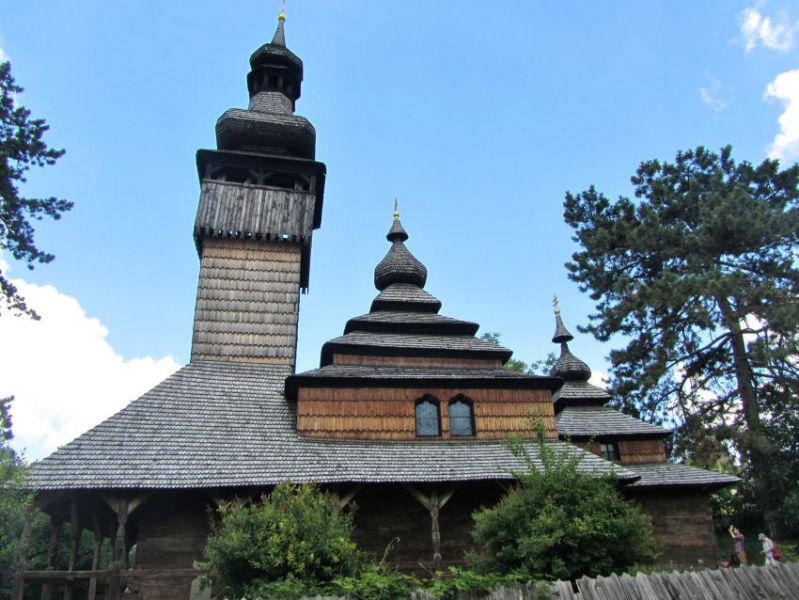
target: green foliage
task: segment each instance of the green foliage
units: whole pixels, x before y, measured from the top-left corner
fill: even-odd
[[[370,566],[357,576],[349,577],[341,577],[334,580],[329,588],[334,595],[346,596],[360,600],[406,600],[413,591],[422,587],[421,581],[412,576],[391,571],[378,566]]]
[[[478,571],[485,573],[505,573],[520,572],[533,577],[572,579],[583,575],[594,576],[623,571],[633,565],[655,563],[657,552],[650,521],[638,508],[620,497],[612,478],[588,474],[579,470],[580,456],[576,453],[557,452],[539,436],[538,448],[543,468],[537,468],[519,440],[511,442],[511,450],[526,461],[526,472],[517,473],[518,486],[507,493],[496,507],[483,509],[474,514],[475,526],[472,534],[478,548],[469,558]]]
[[[716,154],[702,147],[678,153],[674,162],[644,161],[631,179],[636,197],[610,200],[594,188],[565,197],[564,216],[581,248],[567,265],[571,278],[598,303],[587,330],[603,342],[620,333],[628,344],[611,352],[611,386],[618,407],[656,422],[676,415],[679,423],[672,454],[712,466],[726,452],[744,459],[744,474],[752,479],[759,509],[773,521],[786,513],[774,501],[795,494],[791,485],[772,481],[774,461],[792,463],[788,471],[796,482],[795,462],[787,445],[772,437],[770,429],[780,415],[796,422],[799,387],[799,302],[799,264],[796,259],[799,236],[799,164],[780,171],[779,161],[767,160],[759,165],[734,161],[729,145]]]
[[[474,593],[486,594],[499,586],[512,586],[529,581],[529,577],[518,573],[511,573],[500,575],[493,573],[481,573],[471,570],[467,570],[451,567],[447,573],[438,573],[427,589],[434,597],[443,600],[456,600],[461,594]],[[541,593],[537,597],[544,598]]]
[[[219,584],[220,592],[234,596],[246,593],[249,586],[284,580],[289,587],[293,582],[306,583],[327,583],[337,577],[354,575],[360,571],[364,559],[352,540],[353,515],[339,510],[337,501],[310,485],[293,486],[285,483],[275,487],[271,494],[263,496],[259,502],[244,504],[240,502],[224,503],[218,510],[219,520],[214,526],[206,548],[206,555]]]
[[[24,466],[20,458],[7,444],[13,437],[9,406],[14,397],[0,399],[0,599],[10,598],[13,588],[13,577],[17,565],[20,540],[25,518],[27,507],[31,501],[30,494],[24,490]]]
[[[511,358],[503,365],[503,368],[513,372],[531,375],[549,375],[557,362],[557,358],[554,353],[550,352],[545,358],[529,363],[527,363],[519,359]],[[485,340],[498,344],[500,344],[501,335],[496,332],[485,332],[479,338]]]
[[[29,219],[40,220],[46,216],[57,220],[74,205],[70,202],[53,197],[47,198],[27,198],[20,195],[19,184],[26,181],[25,174],[33,165],[38,167],[52,165],[63,155],[64,151],[49,148],[42,138],[49,127],[43,119],[31,119],[31,112],[24,107],[16,105],[16,99],[23,89],[15,83],[9,62],[0,63],[0,251],[7,250],[14,258],[25,262],[30,270],[35,265],[52,261],[54,256],[37,248],[34,239],[34,229]],[[34,310],[28,307],[15,286],[0,272],[0,306],[4,305],[13,313],[23,313],[38,319]]]

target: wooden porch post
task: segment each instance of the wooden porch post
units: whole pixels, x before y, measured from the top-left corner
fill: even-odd
[[[53,521],[51,517],[51,523],[50,536],[48,548],[48,554],[46,570],[50,571],[54,570],[56,560],[58,551],[58,545],[62,523]],[[41,600],[51,600],[52,590],[52,586],[49,582],[42,585],[41,596],[40,595]]]
[[[95,571],[99,570],[99,566],[101,549],[103,539],[98,514],[97,516],[96,512],[92,514],[92,523],[94,538],[94,543],[91,569]],[[95,600],[97,592],[97,577],[92,577],[89,583],[88,600]]]
[[[126,536],[126,526],[128,518],[147,498],[150,494],[142,494],[133,498],[127,496],[111,497],[105,497],[105,501],[117,515],[117,528],[113,547],[112,572],[109,582],[109,589],[107,594],[108,600],[120,600],[122,592],[121,572],[128,568],[128,562]]]
[[[442,559],[440,551],[440,546],[441,538],[440,534],[439,517],[441,508],[450,500],[455,491],[455,486],[449,487],[443,494],[439,494],[438,489],[434,487],[430,494],[426,495],[418,489],[411,485],[403,484],[407,491],[429,511],[431,518],[431,536],[433,552],[433,568],[436,569],[440,566]]]
[[[80,527],[78,507],[76,503],[73,499],[70,504],[70,527],[71,541],[68,562],[68,570],[73,571],[75,567],[81,531]],[[74,582],[67,582],[64,591],[63,600],[73,600]]]
[[[29,551],[30,541],[30,537],[33,515],[35,509],[35,505],[32,501],[26,510],[24,524],[20,544],[20,551],[18,559],[17,570],[15,574],[15,580],[13,598],[15,600],[23,600],[24,594],[24,581],[21,574],[27,569],[27,556]]]

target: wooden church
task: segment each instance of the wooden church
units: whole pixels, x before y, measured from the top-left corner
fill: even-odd
[[[513,481],[508,469],[523,467],[503,445],[510,434],[532,437],[533,419],[545,425],[547,442],[559,452],[580,454],[582,469],[601,474],[613,470],[627,493],[650,513],[666,559],[678,564],[714,559],[716,551],[708,500],[708,493],[737,479],[666,461],[664,442],[670,432],[609,409],[607,392],[588,383],[590,369],[569,351],[571,336],[556,313],[554,342],[561,345],[561,355],[550,377],[529,376],[502,369],[512,351],[475,336],[479,324],[441,315],[441,302],[426,290],[427,268],[406,248],[407,235],[396,211],[387,236],[390,248],[373,273],[377,294],[366,313],[348,320],[341,335],[323,344],[319,369],[294,373],[300,293],[309,283],[313,231],[321,226],[326,168],[315,160],[315,128],[295,111],[303,77],[303,63],[286,45],[282,12],[274,38],[251,54],[248,78],[249,107],[225,111],[216,123],[217,148],[196,153],[201,191],[194,231],[200,266],[190,363],[113,416],[37,464],[29,479],[40,507],[53,518],[50,571],[26,572],[24,555],[16,584],[19,599],[26,585],[44,585],[43,598],[62,585],[69,599],[74,581],[89,579],[89,598],[117,598],[125,586],[141,599],[198,597],[210,508],[223,499],[262,493],[281,481],[313,482],[336,494],[342,506],[357,501],[356,536],[361,546],[379,556],[396,539],[390,558],[402,569],[459,564],[469,546],[471,514],[478,506],[494,504]],[[92,572],[74,572],[77,535],[82,528],[94,531],[95,551]],[[57,556],[58,529],[70,522],[74,540],[69,556]],[[112,541],[111,563],[100,560],[103,539]]]

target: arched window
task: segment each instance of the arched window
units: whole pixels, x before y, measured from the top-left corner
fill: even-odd
[[[472,402],[464,396],[458,395],[449,402],[449,410],[450,434],[454,436],[471,436],[475,435],[475,431]]]
[[[416,436],[438,436],[441,434],[440,423],[440,413],[438,401],[430,395],[426,395],[416,402],[415,414],[416,420]]]

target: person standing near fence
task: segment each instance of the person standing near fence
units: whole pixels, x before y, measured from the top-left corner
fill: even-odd
[[[765,565],[772,567],[777,567],[780,565],[774,556],[774,550],[775,546],[773,541],[763,533],[758,533],[758,539],[762,544],[762,548],[761,553],[765,555]]]
[[[729,532],[734,544],[734,551],[741,565],[744,566],[748,565],[748,560],[744,545],[745,537],[740,530],[738,530],[733,524],[729,528]]]

